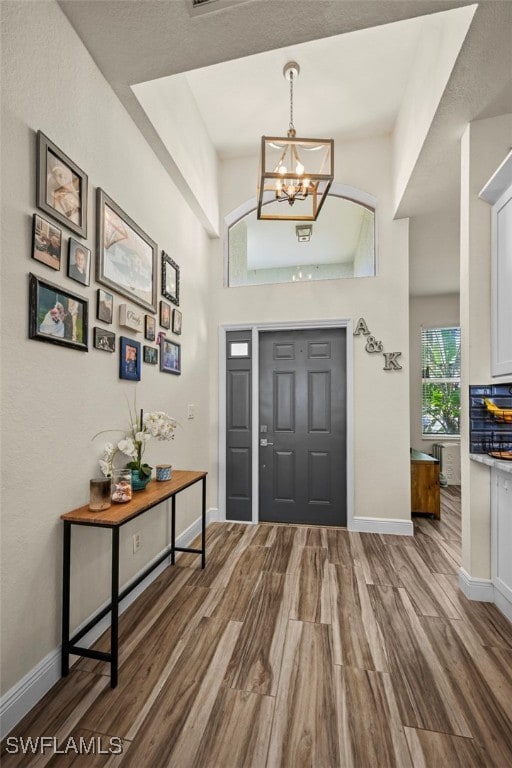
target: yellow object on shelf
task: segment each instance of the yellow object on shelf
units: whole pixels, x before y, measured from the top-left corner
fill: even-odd
[[[488,411],[492,415],[496,422],[503,423],[512,423],[512,408],[501,408],[488,398],[483,398],[484,403]]]

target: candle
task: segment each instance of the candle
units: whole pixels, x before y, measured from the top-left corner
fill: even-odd
[[[101,511],[107,509],[111,506],[111,478],[103,477],[101,478],[95,478],[90,480],[90,496],[89,509],[92,511]]]

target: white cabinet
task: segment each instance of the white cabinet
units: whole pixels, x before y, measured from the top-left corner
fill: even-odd
[[[494,601],[502,611],[512,622],[512,474],[496,468],[492,468],[491,473],[491,555],[492,580],[494,589]]]

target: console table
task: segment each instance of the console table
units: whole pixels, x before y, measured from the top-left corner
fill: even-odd
[[[111,688],[116,687],[118,680],[118,635],[119,603],[127,595],[151,572],[170,555],[173,566],[176,552],[191,552],[201,555],[201,568],[205,568],[206,512],[206,471],[174,470],[171,479],[167,481],[150,481],[145,490],[134,493],[131,501],[114,505],[103,511],[91,512],[86,505],[60,516],[64,523],[63,542],[63,586],[61,667],[62,677],[69,673],[69,653],[108,662],[111,666]],[[112,533],[111,558],[111,602],[101,610],[78,632],[71,637],[69,628],[71,595],[70,583],[71,569],[71,530],[73,525],[82,525],[110,529]],[[149,511],[162,502],[171,498],[171,542],[158,559],[125,588],[119,593],[119,532],[121,527],[129,521]],[[176,547],[175,538],[176,497],[181,491],[201,481],[202,485],[202,528],[200,549]],[[77,644],[108,612],[111,612],[111,642],[110,652],[95,651]]]
[[[410,460],[411,468],[411,511],[414,513],[421,513],[432,514],[436,519],[440,519],[440,494],[439,471],[439,461],[430,455],[415,450],[411,450]]]

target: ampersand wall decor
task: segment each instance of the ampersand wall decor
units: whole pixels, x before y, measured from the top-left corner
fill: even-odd
[[[402,370],[402,366],[399,364],[398,359],[402,353],[400,352],[384,352],[382,341],[376,339],[376,337],[372,335],[364,318],[360,317],[357,321],[353,335],[356,336],[362,335],[367,337],[366,340],[365,349],[369,354],[378,353],[384,355],[385,364],[382,370],[388,370],[393,371]]]

